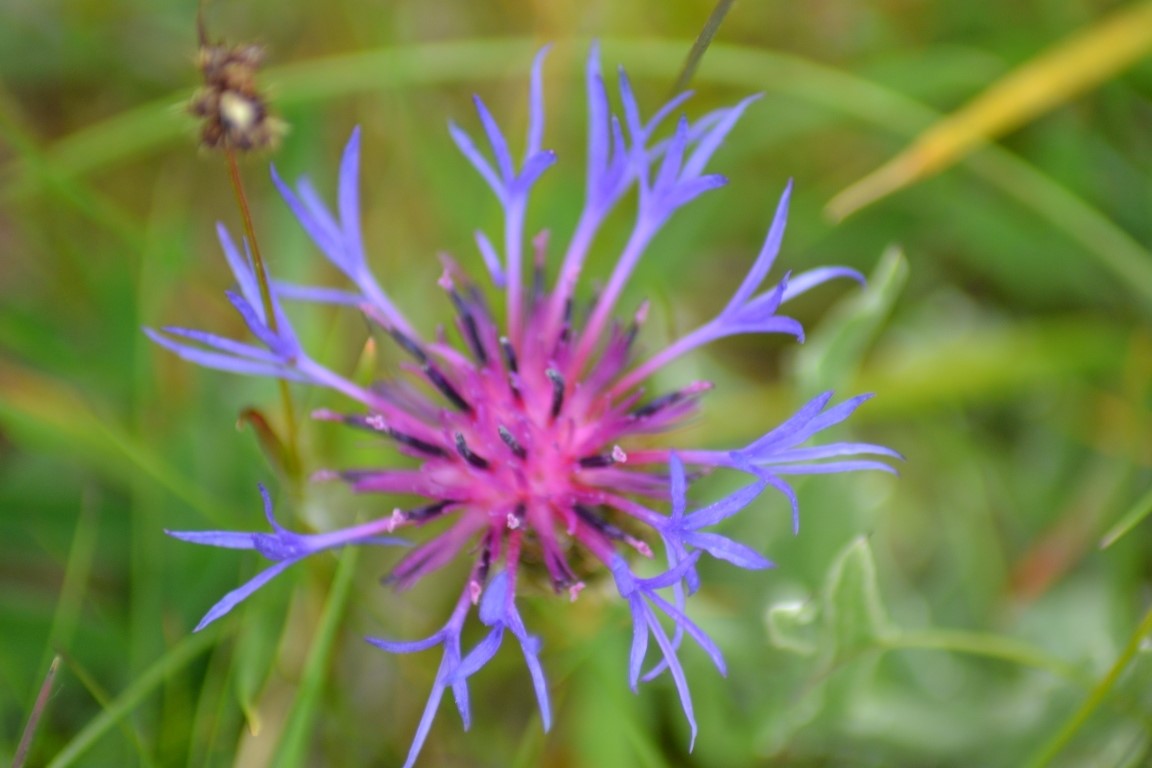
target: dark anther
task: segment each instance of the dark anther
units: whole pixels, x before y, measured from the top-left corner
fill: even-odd
[[[522,460],[526,458],[527,452],[524,447],[520,444],[508,429],[501,424],[498,428],[498,432],[502,440],[506,444],[516,457]]]
[[[588,469],[601,468],[610,466],[616,463],[616,459],[610,454],[599,454],[597,455],[592,455],[581,458],[578,462],[581,467]]]
[[[444,457],[448,455],[442,447],[405,433],[396,430],[389,426],[384,418],[378,414],[373,414],[368,416],[348,415],[341,417],[342,422],[350,426],[371,431],[377,434],[382,434],[406,446],[431,456]]]
[[[549,368],[545,372],[552,384],[553,392],[550,413],[552,419],[555,419],[559,414],[563,405],[565,394],[565,382],[561,373],[553,368]]]
[[[409,521],[416,522],[424,522],[434,518],[441,514],[448,507],[456,503],[454,500],[445,500],[413,509],[404,512],[404,518]]]
[[[493,535],[490,533],[485,537],[480,554],[476,575],[476,581],[482,585],[486,582],[490,569],[492,556],[493,540]]]
[[[641,327],[646,320],[649,309],[649,303],[646,299],[639,307],[627,329],[624,336],[625,346],[629,349],[634,342]]]
[[[386,433],[391,438],[404,445],[431,456],[444,457],[448,455],[446,451],[439,446],[407,434],[399,432],[393,429],[389,429]]]
[[[546,561],[549,565],[549,571],[559,575],[553,575],[551,580],[554,591],[559,593],[578,583],[578,579],[563,555],[559,552],[550,549],[545,552]]]
[[[501,336],[499,341],[504,358],[505,364],[510,372],[515,373],[518,371],[518,363],[514,348],[510,340],[505,336]]]
[[[653,415],[661,410],[674,404],[682,400],[685,396],[682,391],[676,391],[660,397],[639,408],[632,412],[632,417],[636,419],[642,419]]]
[[[448,381],[440,371],[431,365],[426,363],[423,367],[423,371],[431,383],[456,407],[461,411],[472,412],[472,407]]]
[[[471,309],[465,300],[456,290],[452,290],[450,296],[462,322],[467,340],[481,366],[487,364],[487,354],[481,341],[475,317]]]
[[[388,333],[394,339],[398,345],[419,362],[423,364],[427,362],[427,356],[418,343],[400,331],[394,328],[389,328]]]
[[[609,538],[615,540],[621,540],[625,538],[626,534],[619,528],[609,523],[591,509],[583,505],[577,504],[573,508],[579,517],[590,526]]]
[[[473,452],[467,445],[464,437],[462,433],[458,432],[455,435],[455,443],[457,451],[469,464],[478,469],[488,469],[490,464],[487,460]]]
[[[568,298],[565,303],[562,324],[557,342],[558,346],[565,344],[569,341],[572,326],[574,307],[572,299]]]

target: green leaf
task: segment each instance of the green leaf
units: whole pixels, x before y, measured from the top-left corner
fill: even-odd
[[[833,662],[845,661],[871,649],[881,646],[892,631],[880,595],[872,552],[867,539],[858,537],[840,553],[829,570],[824,589],[823,602],[824,646]]]
[[[818,609],[812,602],[787,601],[769,607],[766,616],[766,625],[770,642],[777,648],[794,653],[807,656],[815,654],[818,649],[817,641],[812,635],[813,624],[817,620]]]

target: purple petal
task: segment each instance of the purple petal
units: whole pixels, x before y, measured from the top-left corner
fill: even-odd
[[[503,638],[504,626],[500,623],[478,644],[468,654],[458,666],[455,671],[456,679],[466,678],[474,674],[491,660],[500,647]]]
[[[440,682],[438,673],[437,681],[433,686],[416,732],[403,768],[413,768],[429,732],[437,710],[445,689],[446,685]]]
[[[860,460],[856,461],[835,462],[818,464],[789,465],[772,467],[772,471],[779,474],[796,475],[829,474],[844,472],[879,470],[894,474],[898,474],[896,469],[880,461]]]
[[[529,189],[548,168],[555,164],[557,158],[555,153],[551,150],[544,150],[530,157],[526,162],[520,174],[510,188],[511,195],[522,196],[526,195]]]
[[[791,417],[738,453],[750,455],[764,452],[770,447],[791,439],[813,420],[831,399],[833,392],[829,391],[817,396],[807,403]],[[792,442],[800,442],[798,439]]]
[[[479,608],[479,615],[482,622],[488,626],[493,626],[499,623],[504,623],[504,619],[508,606],[508,579],[506,571],[501,571],[492,577],[484,592]]]
[[[543,729],[546,733],[550,730],[552,722],[548,689],[547,683],[538,656],[538,643],[528,642],[536,638],[521,638],[520,640],[526,663],[529,669],[542,718]]]
[[[257,361],[272,363],[280,363],[279,357],[265,349],[233,340],[213,334],[198,330],[175,327],[165,327],[163,332],[176,336],[192,340],[230,355],[238,357],[247,357]],[[158,333],[146,327],[145,332],[152,340],[157,340]]]
[[[258,362],[251,362],[221,353],[210,352],[197,348],[180,344],[146,328],[146,333],[156,343],[168,349],[184,359],[202,366],[219,370],[248,375],[263,376],[298,381],[308,381],[307,377],[292,369],[284,366]]]
[[[251,332],[267,347],[282,360],[284,359],[285,344],[283,339],[271,332],[267,325],[259,304],[253,305],[246,298],[232,291],[226,291],[225,295],[236,310],[241,316]]]
[[[800,461],[809,461],[847,455],[874,454],[889,456],[898,459],[903,459],[902,455],[895,451],[886,447],[867,443],[834,443],[831,444],[788,450],[775,453],[761,461],[756,462],[762,465],[774,465],[780,463]]]
[[[176,531],[164,529],[165,534],[180,540],[205,545],[231,549],[246,550],[255,548],[254,538],[255,534],[247,532],[221,531]]]
[[[740,307],[749,300],[766,277],[772,266],[781,246],[785,230],[792,187],[791,179],[786,186],[777,205],[775,214],[764,243],[751,269],[730,301],[721,314],[726,314]]]
[[[678,122],[675,132],[669,144],[655,180],[652,185],[654,190],[670,190],[675,186],[680,174],[681,165],[688,138],[688,128],[689,124],[687,118],[682,116]]]
[[[539,152],[541,146],[544,128],[544,107],[542,73],[543,64],[551,46],[546,44],[537,54],[533,61],[530,84],[528,142],[524,158],[528,158]]]
[[[672,520],[678,520],[682,518],[686,507],[686,479],[683,464],[678,455],[674,451],[669,453],[670,491],[672,503]]]
[[[699,176],[713,154],[719,147],[750,104],[759,99],[761,95],[757,94],[746,98],[734,106],[722,111],[721,117],[716,123],[701,139],[684,166],[681,178],[688,178]]]
[[[762,481],[745,486],[719,501],[690,514],[684,522],[684,529],[694,531],[704,527],[714,525],[742,510],[761,493],[767,484]]]
[[[356,265],[350,264],[341,245],[341,236],[339,226],[320,200],[314,189],[308,181],[303,179],[298,184],[299,196],[285,183],[273,166],[270,171],[273,181],[301,227],[323,254],[346,275],[355,271]]]
[[[493,282],[497,288],[504,288],[506,284],[506,277],[503,271],[500,259],[490,241],[484,233],[478,230],[473,233],[479,250]]]
[[[418,652],[432,648],[444,642],[446,633],[442,630],[427,638],[414,641],[392,641],[374,637],[365,638],[368,642],[390,653],[402,654]]]
[[[676,655],[676,651],[663,630],[658,620],[649,609],[646,613],[646,619],[652,633],[661,649],[675,683],[686,718],[690,724],[691,734],[689,752],[693,748],[697,732],[697,726],[687,682],[682,668]]]
[[[250,259],[241,256],[230,234],[224,225],[217,222],[217,235],[226,259],[242,293],[250,302],[258,303],[261,297],[258,283],[254,273],[254,268]]]
[[[350,269],[359,272],[365,262],[360,222],[359,177],[360,145],[361,129],[356,125],[348,141],[341,161],[338,186],[338,207],[341,229],[344,258]]]
[[[669,213],[687,204],[703,193],[727,185],[727,177],[717,174],[696,178],[690,181],[680,183],[675,188],[665,199],[663,203]]]
[[[515,175],[514,166],[506,141],[495,120],[479,96],[473,96],[474,103],[500,172],[505,187],[509,187]]]
[[[709,656],[720,673],[726,677],[727,671],[726,664],[719,649],[709,636],[705,633],[680,610],[655,593],[647,593],[646,597],[672,619],[674,623],[692,637],[697,643]]]
[[[714,557],[731,563],[739,567],[751,570],[760,570],[773,567],[773,563],[749,547],[719,534],[707,532],[699,532],[686,535],[683,540],[688,544],[708,552]]]
[[[787,301],[829,280],[840,278],[848,278],[854,280],[862,285],[866,282],[864,276],[859,272],[853,269],[845,267],[823,267],[806,271],[792,278],[788,284],[783,297],[783,301]]]
[[[647,614],[649,609],[645,606],[641,597],[637,596],[628,600],[633,619],[633,638],[631,646],[629,662],[629,684],[633,692],[637,692],[640,673],[647,650],[648,644]]]
[[[470,136],[461,129],[453,122],[449,122],[449,133],[460,151],[485,180],[501,202],[507,204],[505,186],[493,169],[486,158],[479,152]]]
[[[361,294],[339,289],[307,286],[274,281],[273,286],[278,297],[291,300],[329,304],[336,304],[354,306],[359,306],[365,302],[366,298]]]
[[[231,611],[234,607],[291,565],[301,558],[280,561],[262,571],[243,585],[229,592],[208,611],[193,631],[197,632]]]
[[[593,41],[586,64],[586,94],[588,106],[588,136],[587,177],[588,183],[587,198],[589,203],[599,196],[602,179],[608,165],[609,140],[608,109],[607,97],[600,68],[600,57],[599,42]]]

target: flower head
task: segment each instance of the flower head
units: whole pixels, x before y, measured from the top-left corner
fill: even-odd
[[[314,552],[350,544],[394,542],[379,535],[422,526],[435,518],[449,521],[443,531],[413,548],[393,567],[391,582],[405,588],[465,552],[476,552],[473,568],[448,623],[429,638],[416,642],[370,639],[387,652],[408,653],[443,646],[443,658],[407,764],[416,760],[443,693],[451,687],[466,728],[470,720],[466,681],[493,657],[508,632],[515,638],[527,664],[547,730],[551,716],[538,639],[527,631],[516,605],[516,584],[532,573],[520,567],[525,559],[541,563],[554,590],[576,598],[596,561],[611,575],[636,624],[628,678],[635,689],[651,635],[663,658],[643,679],[670,671],[695,735],[691,698],[676,651],[686,633],[725,671],[719,648],[685,614],[686,599],[699,587],[696,563],[704,553],[748,570],[770,567],[769,561],[749,547],[708,529],[743,509],[769,485],[783,493],[795,509],[797,500],[784,475],[889,468],[883,461],[859,455],[896,456],[886,447],[853,443],[803,447],[818,432],[844,419],[865,398],[854,398],[828,409],[829,392],[743,448],[721,451],[644,448],[637,437],[674,428],[692,414],[711,382],[693,381],[672,392],[651,395],[642,387],[654,373],[703,344],[734,334],[782,333],[803,339],[799,322],[777,313],[788,300],[832,278],[863,279],[849,268],[819,268],[763,286],[783,239],[790,188],[785,190],[760,253],[732,298],[717,316],[650,357],[638,360],[633,345],[648,312],[646,303],[617,321],[622,291],[655,236],[678,209],[726,181],[705,167],[752,99],[692,121],[680,116],[661,139],[660,129],[688,96],[678,97],[645,122],[623,71],[617,81],[623,117],[612,114],[595,48],[586,69],[589,120],[586,203],[552,281],[546,271],[551,245],[545,232],[527,240],[524,213],[532,186],[558,158],[543,146],[542,51],[532,67],[527,148],[518,164],[495,120],[479,97],[475,101],[484,141],[477,142],[455,123],[448,129],[458,148],[495,194],[503,209],[502,233],[475,233],[479,256],[504,300],[497,308],[454,261],[446,258],[439,285],[454,313],[455,342],[442,332],[428,338],[410,322],[369,270],[359,226],[359,131],[354,132],[343,155],[335,213],[306,180],[291,188],[273,171],[273,179],[310,238],[351,283],[351,290],[273,284],[274,312],[285,299],[353,304],[410,358],[400,378],[366,389],[315,362],[302,351],[285,316],[270,326],[256,297],[251,265],[222,230],[221,241],[241,289],[233,300],[259,343],[252,345],[182,328],[150,333],[153,339],[195,363],[235,372],[276,377],[334,389],[356,402],[354,413],[319,411],[314,416],[379,434],[417,462],[417,468],[374,467],[318,473],[321,478],[340,478],[358,492],[415,495],[426,502],[346,530],[304,537],[274,526],[275,534],[173,533],[179,538],[207,545],[256,549],[277,563],[211,609],[200,626],[217,619],[286,566]],[[633,188],[637,197],[633,229],[605,285],[583,312],[576,312],[582,268],[605,220]],[[726,467],[752,475],[755,482],[720,501],[686,515],[689,466],[696,473]],[[649,557],[658,541],[665,547],[669,570],[650,578],[636,577],[622,553],[632,550]],[[491,631],[473,649],[461,649],[461,629],[477,604],[476,618]],[[659,510],[671,498],[671,513]]]

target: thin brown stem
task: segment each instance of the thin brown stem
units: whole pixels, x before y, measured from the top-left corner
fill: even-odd
[[[12,764],[13,768],[22,768],[25,762],[39,722],[44,711],[51,693],[56,674],[62,658],[57,654],[53,659],[40,689],[21,738]]]
[[[231,181],[240,213],[260,292],[265,315],[269,330],[274,334],[278,331],[277,323],[270,285],[265,264],[262,257],[241,175],[234,150],[226,146],[225,151]],[[300,463],[298,452],[297,428],[292,398],[287,382],[281,379],[278,383],[280,388],[285,426],[285,470],[294,478],[299,475]]]
[[[735,0],[718,0],[713,10],[686,57],[685,62],[672,88],[673,97],[686,90],[694,75],[704,54]]]

